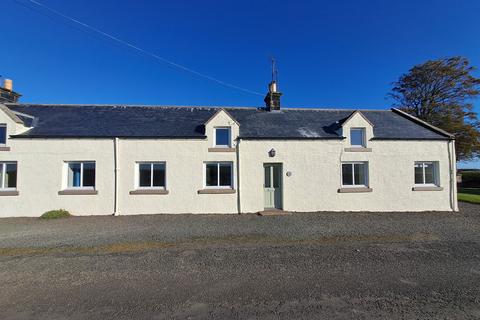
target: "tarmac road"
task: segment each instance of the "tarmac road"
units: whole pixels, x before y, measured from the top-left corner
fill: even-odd
[[[107,217],[77,217],[55,221],[42,221],[30,218],[0,219],[0,319],[480,319],[480,206],[461,204],[461,213],[312,213],[278,217],[194,215],[170,215]]]

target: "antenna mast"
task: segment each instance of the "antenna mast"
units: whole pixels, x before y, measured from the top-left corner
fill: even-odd
[[[276,61],[274,57],[271,58],[272,66],[272,82],[276,82],[277,81],[278,73],[277,69],[276,68]]]

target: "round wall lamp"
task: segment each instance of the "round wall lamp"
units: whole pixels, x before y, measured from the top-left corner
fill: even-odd
[[[272,148],[270,151],[268,151],[269,156],[271,157],[275,157],[276,153],[276,150]]]

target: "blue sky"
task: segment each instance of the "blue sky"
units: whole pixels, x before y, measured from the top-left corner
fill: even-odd
[[[202,1],[110,0],[37,0],[44,4],[167,59],[235,85],[263,93],[270,79],[270,57],[275,56],[278,62],[280,88],[284,93],[282,104],[289,107],[389,108],[392,102],[386,98],[392,82],[414,65],[430,59],[459,55],[467,57],[474,66],[480,67],[480,28],[478,23],[479,1],[447,1],[443,0],[419,1],[265,1],[261,0],[249,1],[206,0]],[[25,0],[0,0],[2,4],[2,39],[4,44],[0,52],[0,74],[14,80],[14,89],[23,94],[22,102],[51,103],[91,103],[260,106],[264,97],[231,89],[171,67],[84,29],[73,23],[52,15]],[[466,165],[480,167],[479,162]]]

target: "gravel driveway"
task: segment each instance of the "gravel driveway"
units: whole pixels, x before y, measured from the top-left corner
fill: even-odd
[[[461,213],[305,213],[288,216],[264,217],[252,215],[168,215],[101,217],[75,217],[62,220],[45,221],[31,218],[0,219],[0,319],[275,319],[386,319],[480,319],[480,205],[461,204]]]

